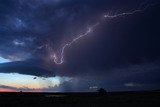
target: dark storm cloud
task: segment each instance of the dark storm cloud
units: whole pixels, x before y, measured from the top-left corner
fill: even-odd
[[[160,43],[159,41],[160,39],[158,35],[160,34],[158,27],[160,23],[159,21],[160,15],[158,14],[159,8],[159,6],[155,6],[157,7],[152,7],[146,10],[146,11],[142,13],[138,13],[127,17],[114,19],[106,22],[99,28],[92,35],[92,37],[88,36],[85,40],[81,40],[69,49],[66,52],[66,54],[65,59],[67,63],[60,68],[64,73],[72,75],[75,74],[82,74],[88,71],[92,72],[94,70],[100,73],[103,71],[117,67],[124,67],[129,65],[140,64],[145,62],[146,61],[151,62],[157,60],[159,60],[160,51]],[[71,69],[72,73],[67,69]]]
[[[84,87],[73,88],[80,89],[86,87],[93,86],[106,87],[106,80],[112,86],[113,83],[120,87],[118,83],[123,85],[129,83],[137,83],[136,78],[143,79],[138,81],[151,81],[159,83],[159,80],[151,79],[143,77],[143,75],[148,75],[152,72],[156,72],[152,74],[159,76],[158,69],[159,63],[151,64],[152,62],[159,61],[160,51],[160,39],[159,35],[160,33],[159,28],[160,22],[159,5],[153,6],[150,7],[143,12],[127,16],[104,21],[96,30],[91,33],[91,35],[84,38],[65,50],[65,54],[64,58],[65,62],[61,65],[56,65],[48,59],[48,53],[47,46],[53,47],[53,50],[57,50],[68,41],[70,41],[75,35],[83,33],[88,27],[101,19],[102,15],[107,12],[114,13],[135,10],[143,1],[136,0],[136,1],[121,0],[117,1],[113,0],[45,0],[6,0],[4,1],[0,1],[0,23],[1,21],[0,30],[0,57],[6,58],[12,61],[19,61],[17,62],[13,62],[0,65],[0,72],[8,73],[13,72],[32,75],[41,76],[45,75],[50,76],[54,74],[62,76],[76,77],[79,78],[79,83],[82,83]],[[145,62],[149,63],[149,67],[143,64]],[[138,73],[136,74],[133,70],[137,68]],[[95,81],[93,82],[89,82],[85,84],[83,83],[87,81]],[[66,90],[72,90],[67,88],[66,84]],[[121,75],[125,77],[121,79]],[[86,79],[83,82],[82,78]],[[147,3],[153,2],[151,0]],[[156,65],[157,70],[154,69]],[[134,81],[130,80],[132,77]]]
[[[158,89],[160,88],[159,84],[160,84],[159,74],[160,75],[159,71],[160,71],[160,65],[159,61],[154,61],[156,62],[147,62],[139,64],[132,64],[127,66],[119,67],[115,67],[111,69],[106,69],[108,68],[101,70],[89,69],[85,69],[84,73],[83,70],[78,72],[75,71],[77,70],[72,71],[72,74],[69,75],[75,75],[75,77],[71,80],[64,83],[57,87],[51,88],[51,87],[48,89],[55,89],[65,91],[97,91],[95,90],[97,89],[93,90],[89,87],[94,87],[101,88],[101,87],[107,90],[108,91],[118,91],[122,90],[122,91],[144,90],[151,90]],[[66,76],[68,72],[69,73],[68,71],[66,74]],[[76,72],[76,74],[73,73]]]
[[[0,17],[1,23],[0,28],[0,33],[1,37],[0,42],[0,48],[1,56],[10,59],[9,55],[10,56],[15,56],[20,58],[21,59],[27,59],[31,57],[37,57],[41,53],[39,52],[35,52],[33,51],[37,49],[37,47],[47,44],[52,45],[50,46],[56,49],[57,49],[65,42],[71,39],[75,35],[85,30],[86,30],[86,25],[88,25],[92,23],[95,19],[96,18],[92,16],[96,16],[100,9],[98,8],[93,9],[92,4],[95,4],[91,2],[90,1],[91,4],[88,3],[83,1],[82,2],[78,1],[76,2],[72,0],[67,1],[61,0],[32,0],[28,2],[27,0],[8,0],[4,1],[1,1],[1,8]],[[13,42],[17,40],[24,43],[24,45],[18,46]],[[43,53],[42,54],[38,57],[42,57]],[[29,51],[29,56],[28,54]]]
[[[91,17],[99,12],[99,8],[94,9],[92,5],[95,3],[90,2],[78,1],[76,2],[72,0],[65,1],[63,0],[29,0],[31,1],[25,0],[6,0],[0,2],[0,19],[1,23],[0,28],[0,56],[4,58],[9,59],[12,61],[19,61],[27,59],[41,59],[45,58],[48,54],[45,48],[45,47],[41,49],[37,49],[37,48],[47,44],[56,49],[59,49],[63,43],[71,39],[75,35],[82,31],[86,30],[86,25],[91,24],[93,20],[96,20],[93,18],[89,18]]]
[[[20,61],[5,63],[0,65],[0,72],[3,73],[17,73],[29,75],[39,76],[42,77],[40,76],[49,77],[53,77],[55,76],[54,71],[53,71],[48,68],[42,63],[39,62],[41,61],[30,60],[26,60],[28,61]]]
[[[83,2],[78,4],[72,1],[64,2],[64,0],[32,0],[28,2],[27,0],[8,0],[4,1],[1,1],[0,6],[1,6],[0,17],[1,23],[0,28],[0,56],[6,59],[8,59],[12,61],[23,61],[21,62],[14,62],[17,63],[12,66],[16,66],[14,70],[4,71],[4,70],[0,72],[10,72],[15,71],[19,73],[21,72],[26,74],[27,73],[24,66],[24,71],[16,71],[20,68],[22,69],[26,61],[23,60],[34,59],[43,59],[47,58],[47,54],[48,55],[46,47],[39,49],[39,47],[49,45],[54,48],[57,49],[65,42],[71,39],[75,35],[82,31],[86,30],[86,25],[90,24],[94,19],[93,17],[92,20],[88,20],[89,17],[93,16],[93,11],[96,15],[96,11],[94,11],[87,5],[85,6]],[[11,64],[12,65],[12,63],[7,63],[6,66]],[[29,71],[29,74],[33,73]]]

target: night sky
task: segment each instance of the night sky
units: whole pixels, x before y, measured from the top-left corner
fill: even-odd
[[[147,90],[156,90],[160,89],[160,2],[157,0],[131,0],[133,1],[125,0],[1,0],[0,3],[0,91],[43,91],[51,91],[55,92],[60,91],[64,92],[69,91],[96,91],[97,89],[102,87],[108,91],[124,91]]]

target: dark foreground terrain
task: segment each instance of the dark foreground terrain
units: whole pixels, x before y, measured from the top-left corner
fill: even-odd
[[[22,92],[16,93],[0,93],[0,107],[121,107],[119,106],[126,107],[149,107],[147,106],[154,107],[160,107],[160,92],[156,91],[149,92],[145,91],[147,92],[121,92],[101,93],[26,93]]]

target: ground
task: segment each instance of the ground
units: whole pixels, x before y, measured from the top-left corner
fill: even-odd
[[[142,91],[140,92],[118,92],[98,93],[53,93],[27,93],[23,92],[11,93],[0,93],[0,107],[108,107],[118,107],[122,106],[131,107],[144,107],[149,106],[156,107],[160,106],[160,92],[158,91]]]

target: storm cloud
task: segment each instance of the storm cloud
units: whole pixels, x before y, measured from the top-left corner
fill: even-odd
[[[149,86],[143,84],[154,84],[156,85],[151,88],[159,88],[160,82],[158,78],[159,74],[160,59],[160,32],[159,28],[160,22],[160,7],[158,3],[158,0],[145,2],[142,0],[131,1],[123,0],[118,1],[112,0],[39,0],[4,0],[0,2],[0,23],[1,21],[0,30],[0,57],[9,60],[10,62],[0,64],[0,73],[15,73],[38,76],[53,77],[57,75],[71,77],[75,78],[81,86],[75,86],[71,87],[71,84],[77,84],[70,81],[62,84],[66,90],[83,90],[88,89],[93,86],[108,88],[110,84],[111,90],[119,90],[127,86],[130,86],[142,84],[142,89]],[[102,23],[87,36],[74,43],[73,45],[65,49],[64,58],[64,63],[60,65],[55,64],[53,60],[49,57],[52,52],[60,53],[62,46],[81,34],[87,31],[88,28],[97,22]],[[117,13],[132,11],[138,8],[139,6],[144,7],[144,5],[154,3],[157,5],[151,6],[144,11],[123,17],[120,17],[103,21],[102,16],[107,13],[113,15]],[[153,78],[149,78],[150,75]],[[52,89],[54,87],[48,87]],[[57,89],[62,89],[58,87]]]

